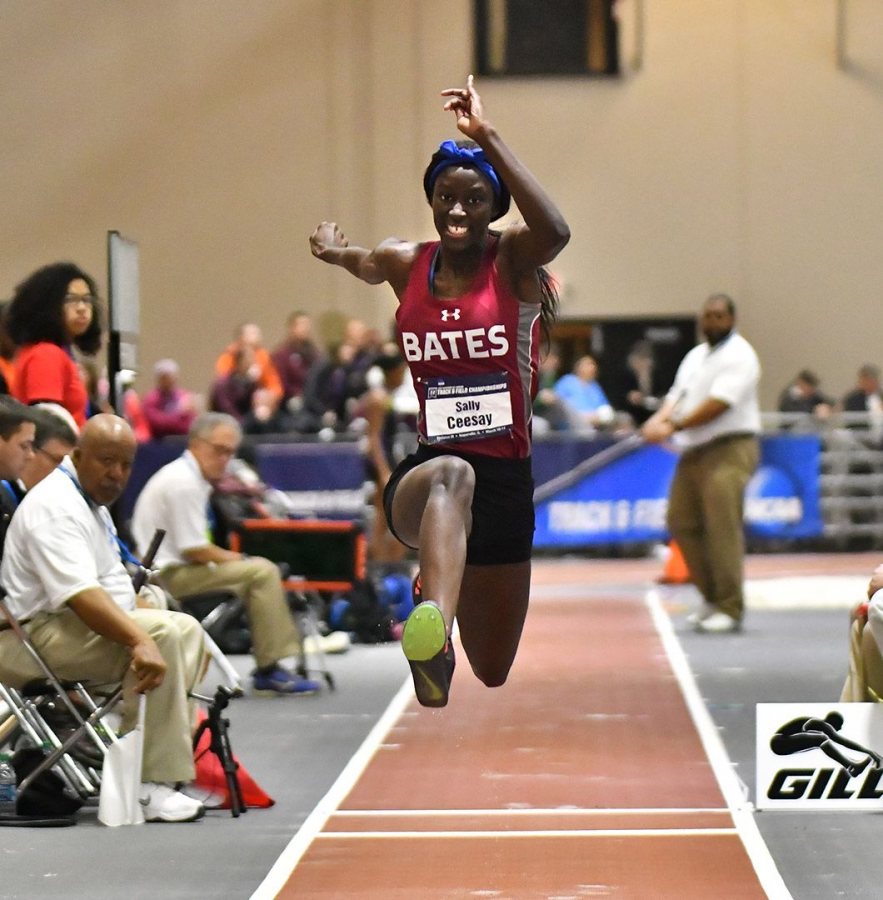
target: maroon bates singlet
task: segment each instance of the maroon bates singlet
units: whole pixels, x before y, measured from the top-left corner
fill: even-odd
[[[430,269],[439,245],[437,241],[421,245],[396,315],[401,350],[410,368],[420,405],[419,431],[421,443],[503,458],[525,458],[531,454],[530,423],[533,398],[536,394],[540,306],[521,302],[506,285],[496,268],[497,238],[490,238],[480,267],[468,292],[457,298],[444,299],[433,296],[430,289]]]

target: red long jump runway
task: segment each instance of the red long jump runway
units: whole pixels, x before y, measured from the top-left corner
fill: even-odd
[[[643,588],[655,572],[646,563],[600,562],[574,564],[542,563],[535,565],[533,600],[518,658],[506,687],[490,691],[476,681],[461,651],[449,704],[444,710],[421,709],[408,682],[350,766],[298,834],[254,897],[384,900],[434,900],[438,898],[552,898],[562,900],[602,896],[688,900],[755,898],[788,896],[747,811],[711,721],[697,717],[698,695],[683,687],[685,665],[666,615],[645,600]]]

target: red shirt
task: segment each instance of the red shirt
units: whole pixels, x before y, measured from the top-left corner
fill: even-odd
[[[42,402],[56,403],[71,413],[78,426],[85,424],[87,416],[88,395],[76,363],[64,348],[49,342],[39,342],[19,348],[14,361],[15,371],[15,398],[27,405]]]
[[[507,458],[527,458],[531,451],[530,425],[533,399],[537,388],[540,306],[519,301],[496,269],[497,238],[490,238],[479,270],[468,293],[456,298],[438,298],[431,293],[429,279],[431,266],[439,245],[437,241],[421,245],[396,315],[400,348],[409,365],[420,404],[419,440],[465,452]]]

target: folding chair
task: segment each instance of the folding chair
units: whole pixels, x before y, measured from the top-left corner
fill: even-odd
[[[37,651],[27,633],[9,609],[0,588],[0,613],[42,673],[41,679],[20,685],[0,684],[0,697],[17,723],[18,729],[9,728],[8,720],[2,726],[7,733],[6,742],[10,742],[19,730],[35,747],[49,748],[46,756],[18,785],[20,797],[42,773],[54,767],[70,790],[84,800],[97,795],[100,784],[100,772],[69,752],[78,744],[84,741],[96,749],[102,757],[110,744],[118,740],[114,727],[104,717],[122,700],[122,689],[116,688],[105,698],[96,700],[83,681],[60,681]],[[47,703],[66,712],[73,726],[71,732],[62,739],[46,718],[45,709]]]
[[[105,696],[89,690],[83,681],[60,680],[39,653],[25,630],[5,603],[5,593],[0,586],[0,613],[42,674],[41,678],[20,685],[0,684],[0,697],[11,715],[0,727],[5,735],[4,741],[9,743],[21,733],[31,745],[48,750],[45,756],[18,784],[19,797],[46,771],[53,768],[71,791],[85,801],[96,796],[100,789],[100,764],[109,746],[118,741],[115,726],[105,717],[122,701],[122,688],[118,685],[109,688]],[[53,711],[62,711],[71,727],[70,732],[62,738],[46,715]],[[133,585],[137,594],[149,571],[148,562],[140,565],[133,577]],[[85,743],[98,756],[96,765],[71,751]],[[145,559],[152,561],[165,532],[157,532]],[[18,728],[11,726],[12,719]]]

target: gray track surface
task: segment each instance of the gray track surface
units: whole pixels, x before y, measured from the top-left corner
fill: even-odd
[[[82,811],[77,827],[62,829],[0,829],[0,898],[48,898],[116,900],[123,897],[243,900],[251,895],[300,825],[331,786],[408,675],[398,644],[356,645],[346,654],[327,658],[338,688],[313,697],[268,699],[247,697],[234,701],[228,709],[234,752],[278,804],[269,810],[253,810],[235,820],[227,811],[211,811],[200,823],[108,829],[97,823],[93,810]],[[754,797],[754,704],[758,702],[832,702],[838,699],[847,666],[848,622],[845,610],[751,610],[741,635],[696,635],[685,625],[683,610],[692,603],[691,588],[668,588],[673,623],[703,696],[737,772]],[[883,896],[883,860],[876,850],[883,822],[883,813],[792,813],[767,811],[755,814],[758,826],[795,900],[830,900],[837,897],[876,898]],[[635,593],[633,585],[616,591],[611,584],[611,599]],[[247,673],[249,658],[233,657],[238,669]]]

